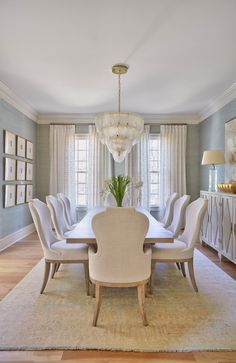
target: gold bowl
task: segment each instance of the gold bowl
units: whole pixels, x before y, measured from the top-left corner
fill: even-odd
[[[236,192],[236,182],[233,182],[229,183],[219,183],[217,186],[218,190],[223,191],[221,192],[235,194]]]

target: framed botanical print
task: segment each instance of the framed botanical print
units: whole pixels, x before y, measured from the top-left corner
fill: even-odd
[[[26,203],[28,203],[33,197],[33,185],[31,184],[27,184],[26,187]]]
[[[33,143],[28,140],[26,142],[26,158],[33,160]]]
[[[32,163],[28,163],[27,161],[26,166],[26,180],[28,181],[32,181],[33,177],[33,165]]]
[[[5,130],[4,137],[4,153],[12,155],[16,155],[16,135],[9,131]]]
[[[4,180],[9,181],[14,181],[16,176],[16,160],[11,158],[7,158],[6,156],[5,161],[4,179]]]
[[[16,186],[16,203],[17,205],[22,204],[26,203],[25,202],[25,185],[21,185],[19,184],[17,185]]]
[[[4,207],[7,208],[11,207],[15,205],[15,194],[16,186],[14,185],[5,185],[5,194]]]
[[[20,160],[17,160],[17,175],[16,179],[19,181],[21,181],[25,180],[25,172],[26,174],[25,162]]]
[[[26,158],[25,157],[25,153],[26,147],[25,148],[26,144],[26,140],[23,138],[19,136],[17,136],[17,156],[22,157]]]

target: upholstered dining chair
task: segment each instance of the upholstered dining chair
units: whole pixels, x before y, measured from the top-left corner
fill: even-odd
[[[59,193],[58,192],[57,197],[61,203],[63,207],[63,212],[64,218],[66,222],[68,228],[71,229],[75,228],[77,225],[73,219],[71,209],[71,204],[69,198],[67,198],[63,193]]]
[[[167,230],[171,231],[173,233],[173,237],[176,238],[178,237],[182,229],[184,229],[185,223],[185,215],[186,209],[190,201],[190,196],[188,195],[183,195],[183,196],[177,199],[174,204],[173,211],[173,218],[172,222],[167,228]]]
[[[65,240],[58,239],[53,232],[51,222],[50,212],[46,204],[42,202],[38,199],[32,199],[29,203],[29,207],[44,253],[45,267],[44,278],[40,293],[43,293],[47,283],[50,272],[51,266],[53,267],[53,275],[56,269],[59,264],[70,263],[82,263],[84,266],[85,277],[87,294],[89,294],[89,284],[88,261],[88,247],[84,244],[67,244]]]
[[[55,230],[56,234],[59,239],[63,239],[67,237],[68,233],[72,231],[71,230],[67,225],[64,216],[64,208],[60,200],[54,196],[50,195],[49,195],[47,196],[46,197],[46,202],[48,207],[50,211],[52,223]]]
[[[187,262],[188,266],[189,273],[193,288],[197,292],[198,290],[197,285],[195,280],[193,264],[194,248],[196,243],[199,239],[200,230],[204,215],[207,209],[207,199],[199,198],[190,204],[189,204],[186,210],[186,221],[185,228],[183,232],[173,243],[159,244],[155,244],[152,248],[152,275],[154,272],[156,262],[165,262],[180,263],[184,270],[184,263]]]
[[[164,216],[160,223],[164,228],[168,227],[172,222],[173,218],[173,210],[176,199],[177,201],[178,195],[177,193],[172,193],[174,194],[171,194],[166,203],[166,206]]]
[[[110,207],[94,216],[92,220],[92,227],[96,237],[97,243],[97,253],[91,247],[89,250],[89,266],[90,280],[95,286],[96,307],[94,313],[93,322],[93,326],[96,326],[101,304],[101,297],[102,287],[121,287],[125,288],[130,287],[137,287],[139,305],[143,323],[146,327],[148,324],[144,308],[145,296],[145,289],[146,285],[149,281],[151,272],[151,248],[144,249],[143,247],[145,236],[148,230],[149,222],[147,217],[133,208],[112,208]]]

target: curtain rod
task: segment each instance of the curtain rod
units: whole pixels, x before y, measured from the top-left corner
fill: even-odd
[[[82,125],[87,126],[91,126],[96,124],[94,123],[81,123],[77,122],[79,123],[50,123],[50,125],[71,125],[75,126],[77,125],[84,126]],[[144,123],[144,125],[150,125],[148,126],[157,125],[167,125],[176,126],[181,125],[179,126],[185,125],[189,125],[186,123],[160,123],[162,122],[158,123],[159,122],[155,123]]]
[[[79,125],[83,125],[87,126],[88,124],[88,126],[93,125],[95,125],[95,123],[82,123],[82,124],[78,122],[79,123],[51,123],[48,125],[69,125],[74,126]]]
[[[155,123],[144,123],[144,125],[151,125],[149,126],[156,125],[170,125],[175,126],[182,125],[180,126],[185,125],[189,125],[186,123],[166,123],[159,122]]]

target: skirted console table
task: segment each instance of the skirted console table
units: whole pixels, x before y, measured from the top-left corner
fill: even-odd
[[[228,194],[219,192],[215,192],[201,191],[201,197],[207,199],[208,199],[208,210],[205,216],[202,227],[201,232],[201,240],[203,244],[205,243],[217,250],[220,259],[226,258],[236,264],[236,194]]]

